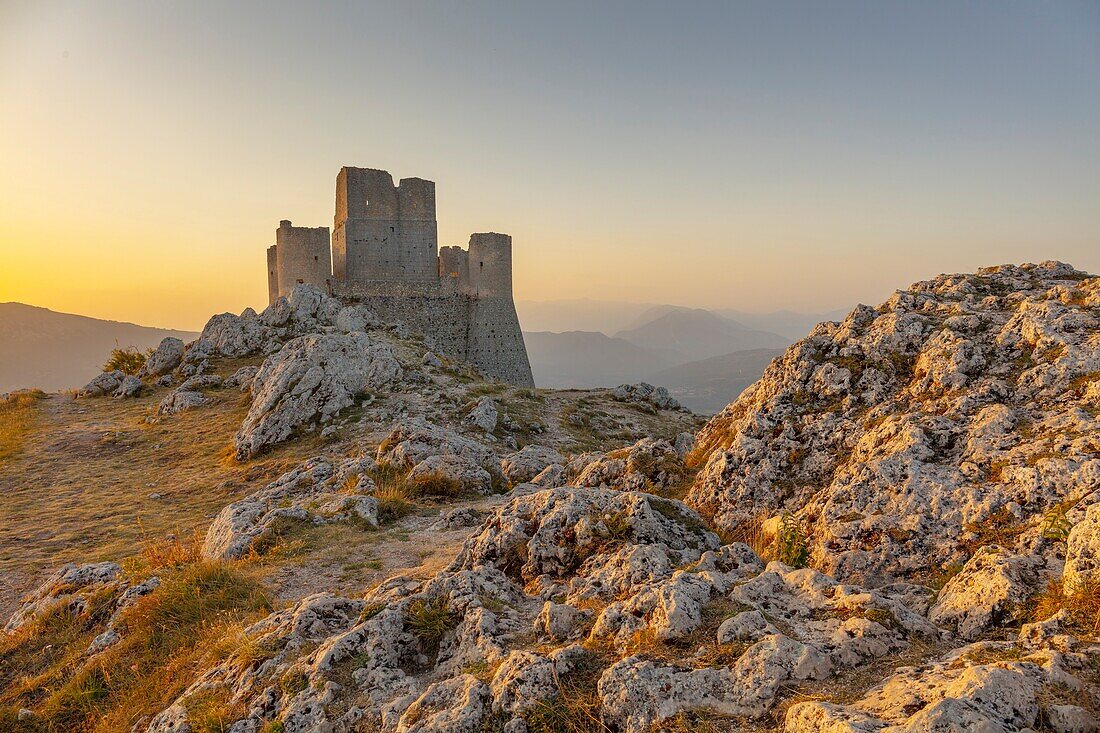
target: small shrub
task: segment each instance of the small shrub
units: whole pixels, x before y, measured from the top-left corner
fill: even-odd
[[[124,349],[115,347],[103,367],[104,372],[119,370],[129,375],[134,375],[140,370],[154,350],[149,348],[145,353],[131,347]]]
[[[425,647],[434,652],[438,649],[439,645],[445,634],[457,625],[458,617],[451,611],[448,599],[441,595],[428,599],[418,598],[410,602],[406,616],[406,625]]]
[[[1033,599],[1031,616],[1034,621],[1044,620],[1064,609],[1068,617],[1066,625],[1070,631],[1079,634],[1095,634],[1100,632],[1100,581],[1090,580],[1072,588],[1066,588],[1063,579],[1048,583],[1047,588]]]
[[[782,515],[778,532],[776,538],[776,559],[793,568],[803,568],[807,566],[809,557],[808,552],[807,539],[800,521],[790,511],[785,511]]]

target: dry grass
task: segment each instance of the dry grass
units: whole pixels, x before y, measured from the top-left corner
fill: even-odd
[[[460,497],[465,493],[460,481],[439,471],[422,473],[408,479],[406,483],[411,496],[422,497],[455,498]]]
[[[43,730],[101,732],[128,731],[140,720],[164,708],[188,686],[200,669],[240,652],[241,628],[272,609],[258,583],[239,569],[223,563],[198,562],[160,574],[163,582],[156,591],[138,600],[120,618],[122,641],[91,658],[82,655],[91,639],[101,631],[114,603],[110,592],[89,597],[86,611],[75,616],[60,608],[35,622],[29,629],[0,640],[0,707],[33,709]],[[219,719],[215,705],[200,711],[202,724]]]
[[[0,463],[0,565],[0,616],[10,611],[19,595],[59,564],[75,561],[119,560],[133,555],[146,539],[204,531],[212,516],[227,504],[259,488],[302,459],[315,453],[316,446],[308,441],[290,443],[246,464],[222,460],[248,408],[247,400],[234,390],[210,391],[211,405],[148,422],[167,390],[159,388],[137,399],[123,400],[50,395],[22,408],[32,415],[20,417],[22,449]],[[226,362],[218,371],[235,370],[236,362]],[[2,429],[0,445],[15,434]]]
[[[541,701],[527,715],[527,726],[529,733],[609,733],[610,729],[603,724],[601,717],[601,699],[597,690],[597,682],[606,665],[606,660],[592,653],[586,661],[569,673],[558,676],[555,680],[558,692],[549,699]]]
[[[1084,582],[1073,588],[1066,588],[1063,580],[1049,582],[1048,587],[1032,600],[1033,606],[1031,616],[1034,621],[1044,620],[1064,609],[1068,617],[1067,628],[1078,635],[1095,637],[1100,634],[1100,581],[1092,580]]]
[[[37,389],[14,392],[6,396],[0,403],[0,467],[23,450],[28,436],[38,421],[38,403],[47,395],[42,391]]]
[[[149,357],[155,350],[151,348],[143,352],[134,348],[124,349],[115,347],[103,367],[104,372],[119,370],[128,375],[135,375],[143,366]]]

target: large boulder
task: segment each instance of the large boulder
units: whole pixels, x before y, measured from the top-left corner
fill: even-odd
[[[183,359],[185,351],[185,346],[182,340],[172,337],[166,337],[160,343],[156,349],[148,358],[137,376],[155,378],[169,373],[180,365]]]
[[[112,394],[118,390],[127,375],[120,370],[113,370],[103,372],[94,378],[76,393],[78,397],[90,397],[103,396],[108,394]]]
[[[364,392],[391,384],[402,377],[402,369],[389,346],[360,332],[345,335],[331,334],[306,336],[291,340],[276,353],[266,359],[252,381],[253,402],[235,438],[237,457],[243,459],[253,456],[269,446],[287,439],[298,430],[321,423],[327,423],[342,410],[350,406]]]
[[[501,468],[504,475],[511,484],[517,484],[529,482],[541,473],[549,466],[554,464],[563,465],[566,459],[554,449],[532,444],[524,447],[520,450],[504,457],[501,462]]]
[[[1044,558],[1034,555],[1016,556],[997,546],[989,546],[980,549],[966,564],[941,590],[929,613],[929,619],[934,623],[955,628],[963,639],[974,639],[989,628],[1025,619],[1029,611],[1026,601],[1043,586],[1047,579]]]

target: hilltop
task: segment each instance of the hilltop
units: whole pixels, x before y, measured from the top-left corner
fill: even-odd
[[[15,731],[69,730],[267,733],[294,731],[618,731],[743,731],[1092,730],[1100,712],[1100,416],[1100,278],[1051,262],[940,276],[817,327],[772,362],[760,380],[705,425],[662,390],[641,383],[600,390],[529,390],[487,381],[467,365],[440,359],[422,336],[301,286],[260,314],[216,315],[192,344],[166,339],[137,375],[101,373],[76,396],[28,396],[16,456],[1,468],[3,512],[41,530],[0,562],[26,579],[43,564],[72,559],[20,601],[0,641],[0,726]],[[98,537],[83,554],[70,545],[85,534]]]

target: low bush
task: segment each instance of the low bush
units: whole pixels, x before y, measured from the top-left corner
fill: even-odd
[[[144,365],[149,356],[153,353],[154,349],[149,349],[144,352],[140,351],[133,347],[124,349],[115,347],[103,367],[104,372],[119,370],[129,375],[135,375]]]

